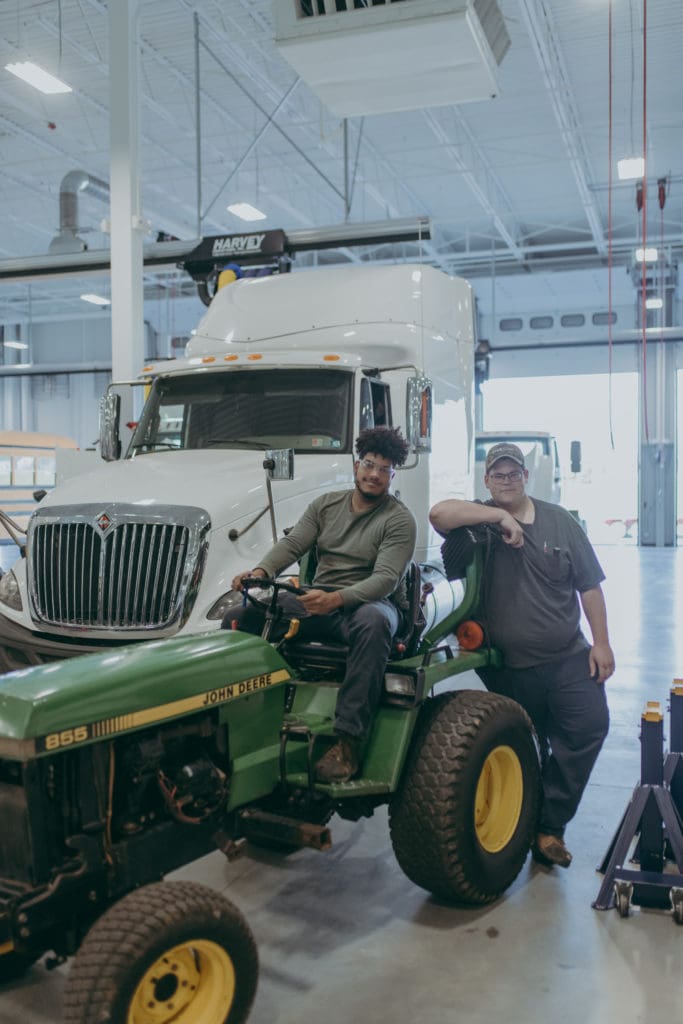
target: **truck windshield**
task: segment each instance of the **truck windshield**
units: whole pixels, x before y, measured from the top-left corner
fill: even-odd
[[[166,450],[219,448],[230,449],[292,448],[300,452],[350,451],[352,374],[339,370],[278,368],[265,370],[235,370],[162,377],[155,381],[128,450],[128,457]]]

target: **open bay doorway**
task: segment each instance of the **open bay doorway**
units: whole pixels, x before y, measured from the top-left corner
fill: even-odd
[[[607,374],[581,374],[550,377],[523,377],[492,379],[483,384],[483,430],[488,431],[546,431],[556,436],[562,479],[561,505],[576,511],[585,523],[591,542],[601,544],[638,544],[638,443],[639,393],[637,372],[613,373],[611,380],[611,433],[610,428],[610,382]],[[570,449],[572,441],[581,442],[581,470],[571,473]],[[679,487],[679,509],[683,506]]]

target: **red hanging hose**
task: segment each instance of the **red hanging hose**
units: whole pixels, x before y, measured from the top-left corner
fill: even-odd
[[[609,0],[608,9],[608,418],[611,449],[615,449],[613,429],[612,406],[613,364],[613,206],[613,1]]]
[[[642,339],[643,421],[645,442],[649,444],[648,406],[647,395],[647,331],[646,298],[647,266],[645,258],[647,246],[647,0],[643,0],[643,139],[642,143],[643,153],[642,210],[642,236],[643,258],[641,266],[641,311]]]

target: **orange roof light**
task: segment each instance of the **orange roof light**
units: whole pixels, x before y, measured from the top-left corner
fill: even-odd
[[[326,361],[337,361],[341,358],[339,355],[333,354],[327,354],[323,356],[323,360]]]
[[[211,363],[215,362],[215,357],[213,356],[203,356],[201,360],[202,363]]]
[[[252,353],[247,356],[248,361],[249,360],[258,360],[262,359],[262,355],[257,353]]]
[[[234,361],[238,359],[238,355],[236,354],[230,354],[225,356],[224,357],[224,361]]]

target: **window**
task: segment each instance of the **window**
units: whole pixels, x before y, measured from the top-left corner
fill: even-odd
[[[132,440],[129,456],[171,449],[199,449],[214,448],[263,450],[273,448],[292,448],[298,452],[351,450],[350,421],[352,374],[344,371],[323,369],[277,369],[227,371],[202,375],[190,374],[156,379]]]
[[[531,318],[529,322],[530,328],[535,330],[542,329],[549,329],[553,327],[554,323],[554,318],[548,314],[543,316],[536,316]]]
[[[523,326],[523,322],[521,318],[511,317],[502,319],[499,322],[499,329],[502,331],[517,331],[521,330]]]
[[[600,326],[606,325],[611,322],[613,325],[617,320],[617,315],[614,311],[610,314],[606,312],[594,313],[592,316],[592,321],[593,325]]]
[[[572,314],[566,314],[561,316],[561,326],[565,328],[576,327],[582,327],[585,323],[585,316],[581,313],[576,313]]]

